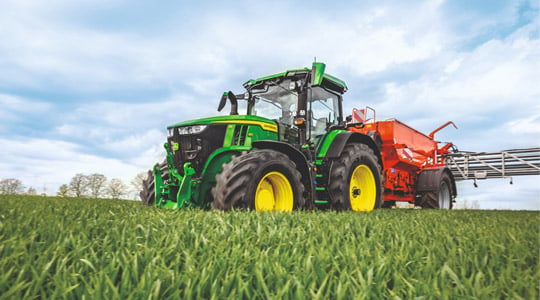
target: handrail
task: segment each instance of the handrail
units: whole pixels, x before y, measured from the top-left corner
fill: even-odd
[[[453,124],[454,128],[458,129],[454,122],[450,121],[447,122],[431,132],[428,136],[432,139],[434,139],[434,135],[439,131],[451,124],[452,126]]]

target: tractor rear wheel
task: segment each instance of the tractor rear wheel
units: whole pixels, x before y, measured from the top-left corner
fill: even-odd
[[[290,211],[304,206],[304,187],[301,181],[301,175],[296,166],[284,153],[265,149],[245,152],[239,156],[233,157],[231,161],[223,166],[223,171],[216,176],[216,185],[212,190],[213,199],[212,208],[226,211],[237,208],[253,209],[257,211]]]
[[[143,188],[140,193],[141,203],[143,205],[149,206],[155,204],[155,186],[154,175],[152,170],[148,170],[147,178],[143,182]],[[159,167],[162,172],[162,178],[164,181],[169,179],[168,171],[168,167],[166,162],[162,162]]]
[[[425,192],[421,194],[420,203],[421,208],[431,208],[448,209],[446,210],[452,209],[453,205],[454,194],[452,180],[447,173],[443,173],[440,178],[439,190],[435,191]]]
[[[370,211],[381,207],[382,203],[382,192],[381,167],[377,157],[369,146],[355,143],[346,145],[340,157],[332,162],[329,178],[328,191],[330,195],[330,202],[333,208],[339,210]]]

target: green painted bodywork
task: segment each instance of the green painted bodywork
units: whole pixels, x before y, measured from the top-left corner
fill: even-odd
[[[221,116],[185,121],[169,126],[168,129],[180,127],[198,125],[221,124],[226,125],[225,138],[222,147],[213,152],[207,159],[200,176],[194,178],[195,172],[190,163],[185,163],[182,167],[183,171],[181,175],[174,161],[173,152],[183,147],[174,142],[164,144],[169,175],[168,183],[162,181],[162,173],[157,164],[153,170],[155,181],[155,206],[174,209],[188,207],[197,207],[208,208],[211,201],[211,189],[215,184],[216,175],[222,171],[223,164],[229,162],[233,156],[238,155],[242,152],[252,149],[252,142],[258,140],[278,140],[277,126],[274,121],[262,117],[247,115],[237,115],[235,116]],[[246,133],[241,145],[233,143],[236,126],[247,126]]]
[[[320,170],[321,170],[325,160],[328,151],[332,145],[336,137],[341,134],[347,131],[338,129],[337,130],[333,130],[329,132],[320,139],[318,141],[316,148],[316,158],[313,164]],[[321,205],[325,205],[329,203],[328,199],[315,199],[314,202],[317,206],[317,204]],[[327,191],[326,187],[319,184],[315,189],[318,193],[323,193]],[[321,181],[325,177],[323,174],[319,173],[315,175],[316,182]]]
[[[190,148],[185,148],[180,144],[171,140],[164,144],[169,179],[163,180],[164,175],[158,163],[153,167],[155,191],[155,206],[174,209],[189,207],[209,208],[212,200],[211,189],[216,185],[216,176],[222,172],[223,165],[231,161],[232,157],[252,149],[252,143],[259,140],[272,141],[279,141],[278,126],[274,120],[252,115],[226,115],[184,121],[168,126],[169,134],[178,128],[199,125],[222,124],[226,126],[222,145],[212,152],[197,172],[191,163],[187,162],[182,165],[176,165],[174,159],[174,153]],[[295,74],[312,72],[313,78],[310,83],[314,86],[325,84],[328,80],[331,85],[343,92],[347,89],[346,83],[324,72],[326,66],[322,63],[314,63],[312,69],[305,68],[292,70],[248,81],[244,85],[245,87],[278,78],[291,76]],[[346,130],[333,130],[314,141],[315,145],[294,145],[303,151],[313,151],[315,155],[314,161],[307,163],[313,166],[321,166],[328,150],[336,137]],[[314,203],[323,204],[329,201],[322,199],[313,199]],[[314,180],[322,180],[323,174],[314,174]],[[316,191],[326,191],[324,187],[317,186]],[[242,136],[241,140],[238,138],[240,131]]]
[[[319,140],[319,144],[317,147],[318,151],[317,152],[317,157],[318,159],[322,159],[326,157],[327,152],[332,144],[334,140],[337,136],[338,135],[342,133],[347,132],[346,130],[332,130],[321,139]]]
[[[312,74],[313,77],[312,82],[312,86],[320,86],[324,78],[325,63],[318,63],[314,62],[312,66],[313,73]]]
[[[325,67],[323,63],[313,63],[314,66],[318,71],[314,80],[315,85],[320,85],[323,79],[326,79],[340,87],[345,91],[348,89],[346,83],[338,78],[324,72]],[[246,81],[243,85],[245,87],[263,82],[268,80],[275,79],[283,77],[288,77],[298,73],[304,73],[311,72],[311,69],[307,68],[300,69],[295,69],[259,78]]]
[[[196,119],[192,120],[185,121],[174,124],[167,127],[168,129],[173,128],[185,126],[198,125],[205,125],[217,123],[222,123],[239,124],[244,121],[252,121],[261,122],[272,125],[276,125],[273,121],[262,117],[250,115],[238,115],[232,116],[226,115],[228,116],[217,116],[213,117]]]
[[[192,196],[192,188],[193,186],[192,177],[195,172],[191,167],[189,161],[183,165],[184,176],[181,176],[176,168],[169,169],[169,180],[172,181],[171,176],[175,179],[175,183],[165,184],[161,177],[162,173],[157,164],[154,168],[155,184],[156,200],[160,199],[155,205],[167,208],[182,208],[187,206]],[[175,195],[171,195],[171,187],[178,187],[178,191]],[[171,196],[176,196],[176,201],[166,200],[171,198]]]

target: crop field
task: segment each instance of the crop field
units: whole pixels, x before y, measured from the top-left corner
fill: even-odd
[[[172,211],[140,206],[138,202],[116,200],[100,200],[22,196],[0,196],[0,299],[64,298],[69,299],[371,299],[379,298],[462,299],[538,299],[540,280],[539,260],[540,238],[540,212],[495,211],[380,210],[368,213],[321,211],[282,213],[229,212],[193,210]]]

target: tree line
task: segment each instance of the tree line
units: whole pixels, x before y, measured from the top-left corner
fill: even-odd
[[[19,179],[11,178],[6,178],[8,179],[4,179],[0,180],[0,194],[6,195],[17,194],[24,194],[25,192],[24,193],[25,188],[22,183]],[[28,192],[36,193],[37,195],[37,192],[32,187],[32,190]]]
[[[60,185],[56,194],[58,197],[74,197],[107,198],[117,199],[129,197],[130,193],[135,199],[142,187],[142,182],[147,174],[141,172],[131,180],[130,185],[125,184],[122,180],[115,178],[108,180],[105,175],[97,173],[87,175],[80,173],[73,176],[69,183]],[[21,180],[14,178],[0,179],[0,194],[8,195],[15,194],[20,194],[37,195],[36,188],[30,187],[27,191]]]

